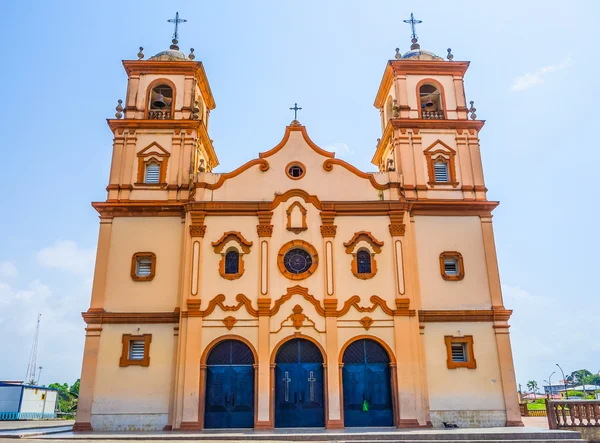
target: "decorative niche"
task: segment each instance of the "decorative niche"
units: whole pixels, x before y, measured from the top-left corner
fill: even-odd
[[[352,255],[351,270],[354,276],[359,279],[364,280],[373,278],[377,272],[377,264],[375,256],[381,252],[381,248],[384,243],[378,240],[368,231],[361,231],[355,233],[352,239],[344,243],[346,249],[346,253]]]
[[[219,263],[219,272],[222,278],[229,280],[239,279],[245,271],[243,258],[244,254],[250,253],[250,247],[254,244],[250,241],[246,240],[240,232],[234,231],[229,231],[224,233],[220,239],[211,243],[216,254],[221,254],[221,259]]]
[[[137,154],[138,162],[137,179],[136,186],[155,186],[162,187],[166,186],[166,175],[168,162],[170,155],[170,153],[157,143],[154,142],[143,149]]]
[[[306,218],[307,214],[307,210],[300,202],[296,201],[290,205],[286,211],[287,220],[287,224],[286,229],[293,232],[297,234],[308,229],[307,226],[307,222]]]

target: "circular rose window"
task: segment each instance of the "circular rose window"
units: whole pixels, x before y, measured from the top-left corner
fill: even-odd
[[[303,249],[299,248],[294,248],[285,253],[284,258],[284,265],[287,271],[294,274],[300,274],[305,272],[311,267],[312,263],[312,258],[310,254]]]
[[[294,280],[299,280],[307,278],[315,272],[318,264],[318,257],[316,249],[310,243],[300,240],[294,240],[283,245],[279,252],[277,261],[280,271],[288,278]]]

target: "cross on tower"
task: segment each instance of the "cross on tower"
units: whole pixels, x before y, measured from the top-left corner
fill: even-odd
[[[294,110],[295,116],[294,115],[294,120],[297,120],[297,114],[298,110],[302,110],[302,109],[300,106],[299,108],[296,102],[294,106],[294,107],[289,108],[290,110]]]
[[[181,23],[187,22],[187,20],[185,19],[181,19],[179,18],[179,14],[177,11],[174,19],[170,19],[166,20],[170,23],[174,23],[175,24],[174,29],[173,39],[178,41],[178,24]]]
[[[412,35],[412,39],[417,39],[417,38],[415,26],[417,24],[419,24],[423,22],[420,20],[416,20],[413,13],[411,13],[410,20],[403,20],[403,22],[411,25]]]

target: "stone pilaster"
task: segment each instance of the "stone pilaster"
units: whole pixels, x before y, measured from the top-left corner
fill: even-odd
[[[73,428],[73,432],[88,432],[93,430],[91,424],[91,417],[98,360],[98,353],[102,328],[100,324],[90,324],[86,329],[86,335],[80,383],[80,387],[76,422]]]
[[[259,239],[259,261],[258,314],[258,368],[257,417],[255,425],[255,429],[274,429],[274,422],[271,413],[271,373],[270,350],[270,312],[271,300],[269,290],[269,271],[270,241],[273,231],[271,221],[273,213],[269,211],[259,211],[257,215],[259,222],[257,226],[257,232]]]

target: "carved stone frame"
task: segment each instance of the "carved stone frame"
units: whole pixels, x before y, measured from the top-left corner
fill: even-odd
[[[464,264],[462,254],[456,251],[444,251],[439,255],[440,270],[442,278],[447,281],[458,281],[463,280],[465,275]],[[457,260],[458,268],[458,273],[455,275],[450,275],[446,274],[445,270],[444,261],[447,258],[453,258]]]
[[[156,255],[152,252],[137,252],[132,255],[131,269],[131,273],[130,273],[132,280],[140,282],[143,281],[150,281],[154,279],[156,271]],[[141,258],[151,258],[151,270],[149,276],[137,276],[137,261]]]
[[[318,254],[316,248],[306,241],[298,240],[293,240],[286,243],[280,248],[277,258],[277,264],[280,271],[286,278],[293,280],[301,280],[310,277],[316,270],[318,266]],[[311,255],[312,260],[312,264],[308,270],[300,274],[293,274],[286,269],[284,262],[284,256],[289,250],[299,248],[303,249]]]
[[[308,229],[306,220],[307,210],[300,202],[296,201],[290,205],[286,211],[287,222],[286,229],[293,232],[297,234]],[[301,227],[292,227],[292,212],[297,205],[301,213],[302,225]]]
[[[136,366],[148,367],[150,363],[150,358],[149,354],[150,348],[150,344],[152,340],[152,334],[133,335],[131,334],[123,334],[122,339],[122,352],[119,364],[120,367]],[[134,360],[130,359],[129,355],[130,343],[139,340],[144,340],[144,355],[143,359],[139,360]]]
[[[473,343],[473,338],[472,334],[467,336],[458,337],[452,336],[446,336],[444,337],[447,353],[447,368],[450,369],[464,368],[473,369],[477,369],[476,360],[474,356]],[[466,362],[457,362],[453,361],[452,356],[452,343],[458,343],[465,344],[466,352]]]
[[[438,140],[423,151],[426,158],[429,182],[427,183],[432,187],[444,185],[450,185],[455,189],[459,184],[456,177],[456,166],[455,161],[456,155],[456,151],[440,140]],[[441,160],[448,164],[448,174],[449,182],[436,182],[435,178],[434,163]]]
[[[369,231],[360,231],[355,233],[352,239],[344,243],[346,249],[346,253],[352,254],[353,258],[351,264],[351,271],[356,278],[363,280],[371,279],[377,274],[377,264],[375,259],[375,255],[380,253],[384,242],[377,240]],[[358,268],[357,253],[362,249],[367,249],[357,246],[362,241],[367,242],[372,250],[367,250],[370,254],[371,260],[371,273],[359,273]]]
[[[166,176],[169,156],[171,154],[155,141],[137,153],[138,162],[137,179],[136,186],[162,187],[166,186]],[[159,175],[159,183],[145,183],[145,175],[146,167],[150,162],[155,162],[159,164],[160,168]]]
[[[243,274],[245,269],[244,266],[243,255],[249,253],[253,242],[246,240],[240,232],[236,231],[228,231],[223,234],[219,240],[211,243],[214,249],[215,253],[221,253],[221,259],[219,263],[219,273],[222,278],[229,280],[239,279]],[[239,259],[238,268],[238,273],[234,274],[226,274],[225,269],[226,255],[233,247],[237,250]],[[230,247],[226,250],[224,250],[225,246],[232,241],[237,244]]]

